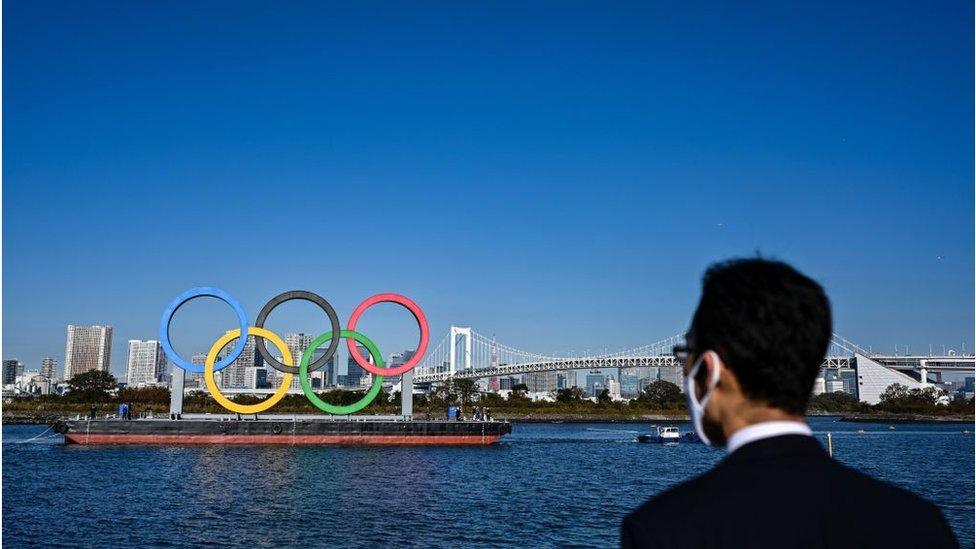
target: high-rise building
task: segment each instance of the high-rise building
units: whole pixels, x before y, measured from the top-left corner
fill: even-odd
[[[372,381],[369,373],[358,364],[352,356],[349,356],[347,362],[347,373],[344,381],[347,386],[357,386],[364,385]],[[368,351],[364,346],[357,344],[357,347],[361,355],[365,358],[372,364],[373,362],[372,358]]]
[[[193,383],[185,386],[194,386],[202,389],[205,385],[203,378],[203,373],[193,372],[186,372],[186,379]],[[191,356],[191,363],[198,366],[202,369],[204,368],[207,355],[204,353],[199,353]],[[215,375],[215,381],[220,373],[219,371]]]
[[[166,370],[166,357],[161,345],[157,340],[129,340],[126,382],[129,387],[136,387],[153,385],[163,380]]]
[[[588,374],[586,377],[586,383],[587,393],[591,396],[597,396],[597,390],[598,386],[602,389],[604,382],[604,376],[600,374]]]
[[[336,385],[336,353],[326,363],[321,369],[310,373],[310,382],[313,388],[323,388]],[[319,348],[314,351],[312,362],[317,360],[326,353],[327,348]]]
[[[683,391],[683,385],[684,381],[682,368],[676,366],[663,367],[659,368],[659,379],[673,384],[679,387]]]
[[[513,376],[508,376],[506,377],[499,378],[499,390],[510,390],[519,383],[518,379]]]
[[[815,382],[814,390],[813,394],[824,393],[845,392],[857,398],[857,379],[856,370],[849,368],[824,368],[820,370],[820,375]]]
[[[262,356],[256,350],[254,336],[248,336],[243,351],[236,360],[221,371],[220,387],[225,388],[246,388],[246,368],[251,367],[262,367],[264,364]],[[236,344],[236,340],[231,340],[220,352],[218,356],[223,357],[228,356]]]
[[[389,365],[390,367],[401,365],[409,361],[416,354],[416,350],[406,350],[397,353],[393,353],[390,357]]]
[[[404,364],[410,360],[416,354],[416,350],[406,350],[401,352],[393,353],[390,357],[387,367],[393,368]],[[390,376],[388,377],[384,377],[385,381],[395,385],[401,378],[401,376]]]
[[[50,380],[54,380],[57,375],[57,360],[53,357],[44,357],[41,362],[40,374]]]
[[[621,372],[620,385],[621,396],[631,398],[636,396],[639,394],[638,387],[638,374],[632,370],[625,373]]]
[[[303,355],[310,345],[315,336],[304,333],[292,333],[285,336],[284,341],[292,356],[293,366],[297,367],[300,365]],[[300,377],[297,375],[293,375],[290,389],[301,389]],[[309,376],[310,381],[322,375],[312,371]],[[310,363],[314,358],[310,360]]]
[[[20,363],[17,359],[9,359],[3,360],[2,377],[2,386],[11,385],[15,384],[18,376],[18,371]]]
[[[814,381],[814,387],[813,385],[812,395],[815,396],[822,394],[826,392],[826,380],[822,374],[817,376]]]
[[[608,389],[610,397],[614,399],[618,399],[621,398],[621,393],[620,384],[611,376],[607,376],[605,380],[605,387]]]
[[[293,366],[297,367],[300,363],[304,352],[309,346],[314,338],[314,336],[310,334],[300,333],[292,333],[286,335],[284,339],[286,345],[291,353],[293,362]]]
[[[576,373],[575,371],[567,371],[560,373],[557,377],[557,384],[560,389],[567,389],[572,388],[577,386]]]
[[[64,367],[64,380],[70,380],[74,375],[93,370],[109,371],[112,336],[112,326],[82,326],[68,325]]]
[[[245,387],[249,389],[262,389],[268,387],[267,378],[267,367],[247,367],[245,370]]]
[[[552,371],[548,372],[534,372],[524,374],[523,381],[531,392],[548,392],[557,389],[557,372]]]
[[[841,369],[839,372],[839,376],[843,383],[843,391],[857,398],[858,395],[857,390],[857,377],[855,369]]]

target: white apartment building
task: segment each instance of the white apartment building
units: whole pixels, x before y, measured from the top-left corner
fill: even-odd
[[[70,380],[74,375],[93,370],[109,371],[112,335],[112,326],[82,326],[68,325],[67,332],[64,371],[64,381]]]
[[[162,380],[166,370],[166,357],[160,343],[156,340],[128,340],[128,354],[126,382],[129,387],[142,387],[154,385]]]

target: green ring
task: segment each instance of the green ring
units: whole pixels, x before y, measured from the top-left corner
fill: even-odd
[[[312,389],[309,379],[308,369],[310,360],[316,350],[326,342],[332,339],[332,331],[320,335],[312,341],[303,353],[299,368],[300,383],[303,391],[308,400],[319,409],[325,412],[336,415],[347,415],[359,411],[370,404],[382,390],[383,376],[374,376],[374,383],[362,399],[352,404],[344,406],[331,405],[320,398]],[[378,367],[385,367],[382,357],[376,345],[368,338],[358,332],[344,329],[340,331],[340,338],[350,338],[362,344],[366,347]]]

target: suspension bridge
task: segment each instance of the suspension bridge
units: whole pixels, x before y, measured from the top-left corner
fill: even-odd
[[[672,352],[674,346],[684,342],[684,336],[679,334],[645,345],[616,352],[585,356],[555,356],[524,351],[502,343],[481,334],[468,327],[452,326],[441,341],[429,351],[423,361],[414,372],[413,383],[436,383],[454,379],[475,379],[519,375],[528,373],[592,369],[621,369],[651,367],[680,367]],[[973,371],[976,366],[973,355],[959,356],[952,352],[941,355],[882,355],[867,350],[834,333],[822,367],[829,368],[854,368],[858,356],[864,364],[869,361],[903,376],[907,385],[913,379],[923,385],[927,382],[929,370],[938,374],[944,371]]]
[[[651,367],[680,369],[681,365],[673,355],[673,347],[684,342],[684,336],[679,334],[634,348],[592,355],[557,356],[524,351],[481,334],[468,327],[451,326],[447,334],[429,350],[422,362],[412,371],[404,375],[402,382],[413,384],[437,384],[459,379],[499,378],[541,372],[562,372],[578,370],[615,369],[622,370]],[[962,355],[949,351],[939,355],[880,354],[864,348],[834,333],[822,365],[823,369],[856,370],[857,397],[862,401],[874,404],[889,385],[896,383],[912,388],[928,386],[932,374],[939,383],[945,371],[976,372],[976,361],[972,354]],[[245,394],[264,395],[273,393],[275,389],[227,388],[222,390],[226,395]],[[301,388],[292,387],[288,393],[301,393]],[[680,379],[680,372],[674,372],[669,378]],[[393,390],[400,390],[401,384],[398,380]]]

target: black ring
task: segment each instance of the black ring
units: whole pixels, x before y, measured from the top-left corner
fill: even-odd
[[[335,335],[341,332],[341,327],[336,313],[332,306],[322,297],[311,292],[298,290],[281,293],[270,300],[261,310],[256,319],[255,326],[262,329],[267,318],[274,308],[287,301],[298,299],[311,302],[320,307],[328,316],[332,327],[332,331]],[[299,374],[299,366],[287,366],[275,359],[267,349],[265,339],[259,336],[255,336],[257,349],[265,361],[275,369],[284,373]],[[310,364],[308,369],[310,373],[323,367],[335,355],[341,338],[333,337],[325,354]],[[292,358],[297,361],[297,356]]]

